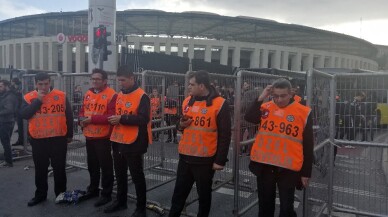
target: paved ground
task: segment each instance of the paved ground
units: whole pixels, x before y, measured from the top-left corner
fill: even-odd
[[[358,148],[340,148],[336,161],[335,172],[336,180],[334,184],[334,201],[337,206],[353,209],[357,207],[362,210],[371,211],[388,214],[388,206],[387,201],[388,189],[381,171],[381,154],[377,148]],[[135,208],[135,203],[129,199],[127,210],[108,215],[103,213],[103,208],[96,208],[92,205],[97,199],[93,199],[74,205],[55,204],[55,199],[53,191],[53,177],[49,177],[49,191],[47,201],[34,207],[27,207],[28,200],[32,198],[35,189],[34,182],[34,171],[32,158],[14,161],[14,168],[0,168],[0,217],[30,217],[41,216],[45,217],[58,216],[82,216],[129,216]],[[233,216],[233,187],[226,185],[214,192],[212,208],[210,216]],[[175,181],[169,183],[148,192],[148,200],[157,201],[160,206],[168,209]],[[87,171],[83,169],[69,169],[68,174],[68,190],[79,189],[85,189],[89,180]],[[327,176],[322,176],[319,171],[315,171],[318,178],[311,183],[311,189],[310,199],[322,199],[327,193]],[[244,174],[242,182],[246,188],[241,194],[242,202],[251,202],[256,199],[255,184],[251,181],[255,179],[249,172],[239,171]],[[153,169],[146,172],[147,183],[149,187],[174,178],[173,172],[159,171]],[[173,156],[176,149],[176,144],[166,144],[166,168],[175,169],[177,161]],[[68,155],[76,162],[85,158],[83,149],[75,149]],[[303,197],[302,192],[297,192],[297,199],[295,205],[298,216],[302,216],[302,203],[300,202]],[[230,168],[215,176],[220,180],[230,176]],[[197,203],[195,202],[187,208],[187,213],[196,213]],[[245,216],[257,216],[257,205],[245,214]],[[159,160],[147,157],[146,162],[146,168]],[[309,216],[313,215],[319,207],[312,204]],[[161,216],[152,210],[147,210],[148,216]],[[129,182],[129,193],[134,193],[133,185]],[[157,152],[158,145],[154,145],[149,151]],[[355,216],[342,213],[337,213],[333,216]],[[79,166],[86,166],[83,162],[79,161]],[[2,147],[0,147],[0,159],[2,156]],[[15,134],[12,142],[16,141]],[[243,159],[240,163],[247,163]]]

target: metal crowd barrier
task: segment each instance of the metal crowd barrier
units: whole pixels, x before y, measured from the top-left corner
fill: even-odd
[[[315,159],[310,187],[305,190],[305,194],[297,193],[296,201],[304,207],[304,216],[320,216],[338,211],[370,216],[388,216],[388,190],[386,178],[388,171],[387,129],[380,127],[377,114],[373,113],[373,102],[384,102],[388,80],[388,75],[372,73],[335,75],[314,70],[309,70],[307,80],[307,104],[312,108],[315,141],[314,152]],[[248,170],[250,149],[255,137],[257,126],[244,121],[244,115],[251,102],[256,99],[264,88],[280,76],[247,71],[239,71],[236,76],[210,74],[211,82],[219,93],[226,99],[230,106],[232,119],[232,142],[228,156],[229,161],[223,170],[215,173],[213,188],[215,192],[222,193],[222,202],[228,200],[233,202],[230,212],[235,216],[242,216],[258,205],[256,177]],[[155,108],[152,121],[153,142],[144,157],[144,167],[148,191],[158,190],[159,194],[148,194],[150,208],[157,207],[159,211],[169,210],[172,193],[173,182],[176,178],[176,171],[179,158],[176,142],[180,140],[180,133],[173,130],[181,114],[181,105],[187,93],[188,75],[154,71],[144,71],[135,74],[138,84],[152,97],[154,91],[155,97],[159,99],[159,104]],[[69,144],[67,164],[74,167],[87,169],[85,140],[78,125],[78,112],[82,102],[73,98],[77,94],[74,87],[79,85],[83,96],[90,86],[90,74],[59,73],[50,75],[54,87],[66,92],[74,110],[74,142]],[[198,208],[192,205],[198,200],[195,185],[187,200],[187,204],[184,215],[192,215]],[[360,90],[366,93],[365,108],[358,111],[355,106],[350,106],[355,93]],[[34,89],[34,75],[23,75],[23,91],[28,92]],[[109,85],[118,91],[115,74],[111,73],[109,77]],[[134,186],[129,182],[128,194],[129,198],[135,198]],[[24,150],[30,154],[32,149],[25,140]],[[212,204],[220,203],[215,198]],[[340,109],[347,107],[345,113]]]
[[[332,100],[334,96],[333,76],[329,74],[319,72],[315,70],[310,70],[307,75],[307,105],[312,109],[314,140],[314,161],[310,186],[305,190],[306,192],[304,215],[307,216],[319,216],[325,211],[327,211],[328,204],[331,204],[330,198],[331,200],[330,194],[332,175],[330,172],[333,166],[331,162],[331,158],[333,155],[333,144],[330,139],[332,126],[335,114]]]

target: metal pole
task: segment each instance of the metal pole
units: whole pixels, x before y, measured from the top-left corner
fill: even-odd
[[[336,76],[333,76],[330,81],[330,93],[331,91],[330,100],[330,116],[329,114],[330,120],[330,143],[329,168],[329,175],[328,194],[328,211],[329,216],[331,216],[333,203],[333,189],[334,169],[334,147],[335,127],[336,103]]]
[[[233,207],[234,216],[238,217],[239,213],[239,168],[240,136],[240,116],[241,94],[241,90],[242,76],[243,72],[239,71],[237,74],[236,91],[235,95],[234,110],[234,136],[235,134],[234,143],[234,152],[233,150],[234,156],[233,176],[234,184],[234,209]]]

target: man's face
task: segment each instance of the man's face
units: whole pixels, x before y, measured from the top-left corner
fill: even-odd
[[[121,88],[119,89],[129,89],[133,87],[134,85],[134,78],[133,76],[128,78],[129,77],[119,76],[117,78],[119,87]]]
[[[200,84],[196,83],[196,81],[195,77],[189,79],[189,83],[188,87],[189,95],[196,96],[200,96],[202,92],[203,86],[203,84]]]
[[[96,89],[97,90],[101,90],[106,86],[107,82],[107,80],[102,78],[102,74],[98,73],[95,73],[91,75],[92,88]]]
[[[4,84],[0,82],[0,93],[4,93],[6,90],[6,88]]]
[[[272,97],[274,102],[278,107],[282,108],[286,107],[289,103],[292,96],[291,94],[291,90],[287,88],[274,88],[272,92]]]
[[[41,92],[42,94],[46,94],[49,93],[50,87],[50,79],[45,79],[47,80],[36,81],[36,86],[37,90]]]
[[[157,89],[153,89],[152,91],[152,95],[155,97],[158,96],[158,90]]]
[[[243,85],[243,90],[248,90],[250,86],[247,82],[244,82]]]

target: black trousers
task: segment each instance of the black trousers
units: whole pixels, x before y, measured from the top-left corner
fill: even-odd
[[[87,139],[86,142],[87,157],[88,169],[90,177],[90,184],[88,187],[88,191],[95,192],[99,191],[100,179],[100,169],[102,173],[101,179],[102,187],[101,195],[105,197],[110,197],[113,189],[114,176],[113,171],[113,163],[111,151],[111,143],[109,139]]]
[[[294,201],[295,185],[293,184],[296,180],[295,179],[297,178],[296,173],[290,171],[290,177],[276,169],[264,172],[257,176],[257,181],[259,204],[259,217],[273,217],[275,210],[276,188],[277,187],[279,192],[280,206],[280,212],[279,217],[295,217],[297,216],[294,210]]]
[[[61,193],[66,191],[66,187],[67,181],[65,168],[66,164],[67,145],[67,141],[65,137],[51,137],[53,138],[35,139],[30,139],[30,141],[32,148],[33,159],[35,167],[35,184],[36,186],[35,197],[42,198],[46,198],[47,196],[48,184],[47,180],[48,176],[48,169],[50,162],[53,169],[54,179],[54,190],[56,197]]]
[[[133,182],[135,186],[137,201],[137,209],[144,210],[146,207],[146,185],[145,178],[143,170],[143,154],[136,154],[120,153],[114,150],[113,153],[114,162],[114,166],[117,183],[117,199],[120,204],[125,204],[127,201],[128,182],[127,171],[129,167],[129,169]]]
[[[199,200],[198,217],[207,217],[209,214],[211,206],[212,192],[212,180],[215,172],[212,168],[212,164],[190,164],[182,160],[179,160],[177,173],[177,177],[175,185],[174,192],[172,198],[172,205],[170,210],[169,217],[179,217],[184,207],[187,198],[195,181],[197,189],[197,192],[199,196]]]

